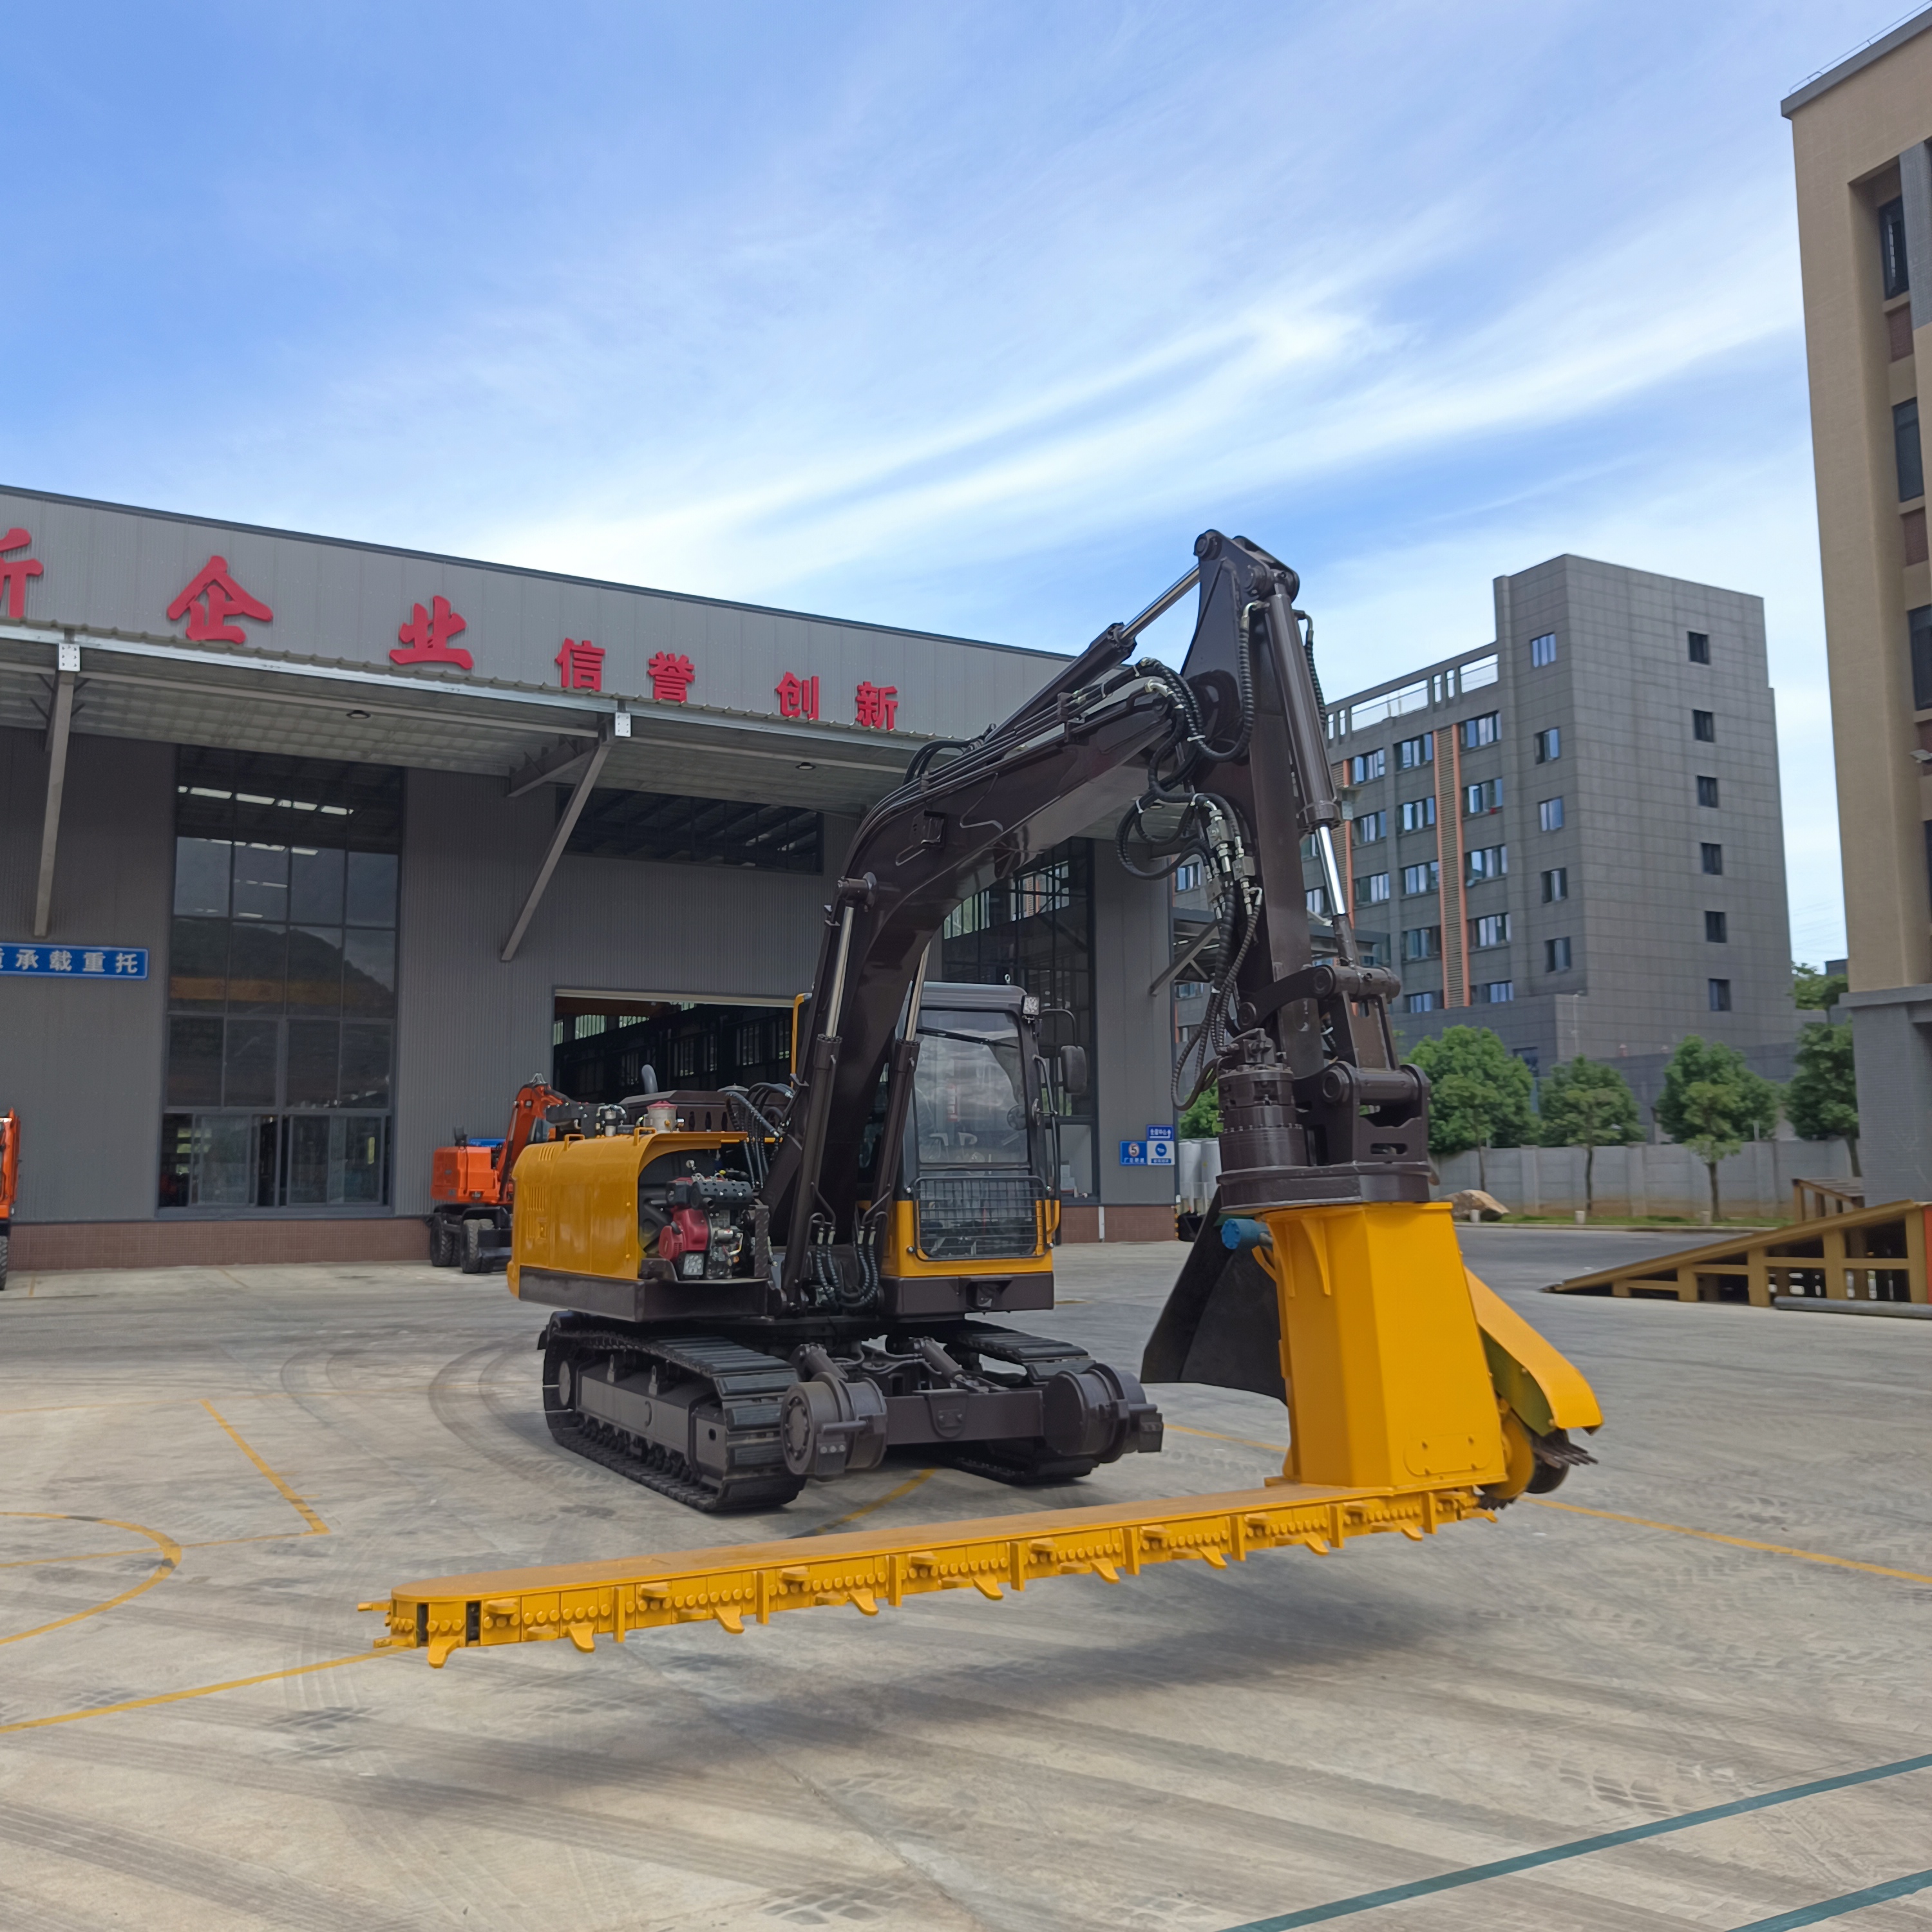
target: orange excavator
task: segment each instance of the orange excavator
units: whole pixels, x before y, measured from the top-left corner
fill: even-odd
[[[472,1138],[459,1130],[452,1144],[435,1150],[430,1190],[434,1205],[428,1220],[430,1259],[434,1267],[458,1266],[465,1274],[483,1274],[508,1255],[512,1229],[515,1166],[526,1146],[564,1130],[580,1132],[587,1108],[563,1096],[539,1076],[524,1083],[514,1098],[507,1133],[500,1139]]]

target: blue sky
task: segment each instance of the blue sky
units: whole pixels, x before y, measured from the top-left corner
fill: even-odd
[[[1566,550],[1762,594],[1779,704],[1795,949],[1813,959],[1843,950],[1785,92],[1898,18],[1898,0],[1687,6],[1648,0],[1270,4],[919,4],[90,6],[82,2],[13,24],[6,53],[8,291],[0,306],[0,478],[17,484],[1070,650],[1174,575],[1210,524],[1251,533],[1300,569],[1334,692],[1490,639],[1491,578]]]

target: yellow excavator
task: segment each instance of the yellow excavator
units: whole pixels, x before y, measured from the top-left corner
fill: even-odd
[[[1012,718],[970,742],[928,742],[859,828],[834,891],[789,1082],[764,1088],[648,1092],[597,1108],[566,1108],[516,1163],[511,1291],[554,1312],[541,1337],[545,1414],[562,1445],[703,1511],[779,1508],[804,1486],[868,1470],[902,1444],[1008,1483],[1064,1482],[1162,1438],[1145,1384],[1186,1382],[1254,1390],[1286,1402],[1291,1442],[1282,1474],[1256,1491],[1042,1512],[414,1582],[364,1608],[385,1614],[384,1646],[422,1648],[435,1665],[460,1648],[567,1637],[583,1651],[644,1628],[710,1620],[734,1631],[784,1610],[849,1604],[866,1615],[932,1589],[973,1588],[988,1598],[1062,1575],[1123,1576],[1168,1559],[1225,1564],[1266,1548],[1338,1549],[1350,1536],[1393,1530],[1417,1539],[1563,1480],[1601,1413],[1579,1372],[1463,1267],[1448,1204],[1430,1200],[1426,1078],[1398,1060],[1389,1018],[1396,977],[1360,958],[1333,844],[1338,822],[1309,624],[1295,573],[1252,542],[1207,532],[1190,570],[1129,623],[1112,625]],[[1219,1082],[1220,1185],[1135,1374],[986,1318],[1052,1307],[1059,1120],[1086,1076],[1078,1049],[1043,1050],[1040,1002],[1025,989],[931,982],[926,965],[946,918],[975,893],[1022,879],[1048,848],[1115,814],[1120,862],[1148,879],[1198,862],[1215,894],[1208,1012],[1175,1071],[1178,1104]],[[1132,650],[1149,624],[1198,590],[1193,641],[1179,671]]]

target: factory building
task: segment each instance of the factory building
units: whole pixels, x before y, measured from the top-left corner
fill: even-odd
[[[1342,870],[1362,949],[1402,976],[1395,1024],[1407,1046],[1454,1024],[1486,1026],[1538,1072],[1580,1055],[1618,1062],[1642,1100],[1652,1100],[1667,1056],[1688,1032],[1736,1046],[1768,1077],[1789,1078],[1795,1033],[1773,694],[1768,684],[1762,601],[1753,596],[1564,555],[1494,582],[1495,640],[1330,702],[1326,728],[1343,808]],[[1174,896],[1181,934],[1205,916],[1205,901],[1185,890]],[[1176,1011],[1184,1028],[1196,1017],[1184,997]]]
[[[1059,667],[1050,653],[14,489],[0,494],[0,1100],[23,1124],[15,1268],[419,1256],[434,1148],[458,1134],[500,1134],[518,1085],[538,1075],[586,1100],[632,1091],[648,1063],[663,1083],[710,1086],[784,1071],[794,999],[809,982],[830,885],[858,820],[932,738],[968,738],[1010,713]],[[1094,1075],[1061,1138],[1070,1239],[1171,1235],[1171,1172],[1121,1163],[1121,1147],[1170,1120],[1165,889],[1131,879],[1112,858],[1110,824],[1028,856],[962,904],[938,942],[940,976],[1022,983],[1061,1012],[1052,1042],[1084,1045]]]

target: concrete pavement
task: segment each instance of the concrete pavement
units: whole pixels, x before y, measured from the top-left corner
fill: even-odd
[[[534,1312],[484,1280],[399,1264],[16,1276],[0,1314],[0,1925],[43,1928],[1225,1928],[1448,1876],[1450,1886],[1335,1915],[1363,1929],[1740,1927],[1932,1868],[1932,1769],[1893,1772],[1677,1829],[1682,1815],[1932,1752],[1932,1453],[1925,1325],[1536,1294],[1557,1277],[1684,1244],[1682,1236],[1501,1228],[1464,1232],[1472,1264],[1580,1364],[1604,1400],[1600,1466],[1571,1479],[1560,1510],[1528,1503],[1420,1546],[1377,1538],[1330,1558],[1276,1553],[1225,1572],[1172,1564],[1119,1586],[1069,1580],[994,1604],[950,1592],[875,1618],[813,1612],[734,1639],[711,1625],[644,1635],[586,1659],[562,1644],[457,1656],[446,1670],[366,1649],[376,1622],[352,1608],[407,1577],[800,1533],[843,1522],[904,1522],[1253,1485],[1278,1467],[1283,1412],[1263,1399],[1192,1388],[1162,1390],[1168,1448],[1057,1491],[1021,1492],[908,1461],[808,1494],[782,1516],[707,1522],[554,1448],[538,1414]],[[1180,1256],[1154,1245],[1063,1250],[1061,1312],[1025,1323],[1132,1364]],[[1659,1823],[1673,1828],[1477,1880],[1467,1869]],[[1931,1890],[1861,1910],[1860,1932],[1932,1923]]]

